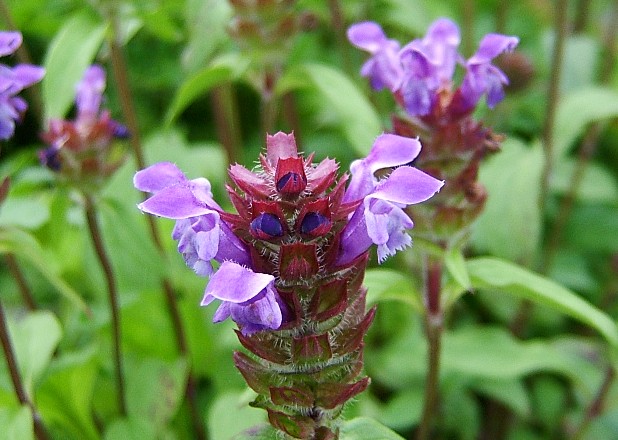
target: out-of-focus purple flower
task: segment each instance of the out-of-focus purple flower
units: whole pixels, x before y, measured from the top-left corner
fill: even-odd
[[[15,121],[19,120],[27,108],[27,102],[19,97],[15,96],[24,89],[41,80],[45,73],[44,69],[38,66],[23,64],[18,65],[11,68],[0,63],[0,139],[3,140],[9,139],[14,133],[15,125]],[[0,32],[0,56],[4,56],[9,55],[15,52],[22,42],[22,35],[18,32]]]
[[[204,178],[189,180],[175,164],[163,162],[151,166],[136,173],[134,177],[134,186],[139,190],[153,193],[153,196],[138,206],[143,212],[177,220],[172,236],[178,243],[178,250],[183,256],[187,265],[192,268],[201,276],[208,276],[213,273],[212,260],[220,262],[230,260],[242,264],[249,264],[249,254],[245,246],[232,232],[227,224],[220,220],[221,207],[213,200],[209,181]]]
[[[347,34],[349,41],[356,46],[370,53],[372,56],[363,66],[361,70],[361,75],[369,78],[371,84],[374,89],[379,90],[387,88],[394,92],[399,88],[403,72],[399,55],[400,46],[398,42],[387,38],[382,29],[379,25],[373,22],[363,22],[353,25],[348,29]]]
[[[424,39],[415,39],[402,49],[400,55],[404,71],[401,92],[405,107],[408,113],[415,115],[424,115],[430,112],[432,106],[437,98],[437,93],[440,88],[450,88],[452,79],[459,56],[457,50],[461,40],[459,30],[456,24],[447,18],[440,18],[431,25]]]
[[[98,116],[102,100],[103,93],[106,86],[106,74],[102,67],[98,65],[92,65],[86,71],[76,88],[76,96],[75,100],[77,111],[77,120],[94,122]]]
[[[413,167],[405,165],[413,160],[420,153],[421,147],[419,140],[389,134],[383,134],[377,138],[372,149],[366,158],[353,162],[351,166],[352,177],[344,198],[344,202],[363,201],[353,214],[342,233],[341,244],[341,253],[337,261],[340,265],[347,263],[363,253],[373,244],[378,245],[378,258],[380,262],[397,251],[403,249],[411,243],[411,238],[403,231],[412,227],[413,223],[403,210],[406,206],[427,200],[443,186],[442,182]],[[379,169],[398,167],[386,178],[380,180],[374,175]]]
[[[223,301],[213,317],[213,322],[219,322],[231,317],[240,327],[242,333],[246,335],[262,330],[279,328],[282,322],[282,313],[277,299],[277,295],[274,285],[275,277],[269,274],[257,273],[245,267],[230,261],[225,261],[211,278],[207,286],[201,305],[206,306],[216,299]]]
[[[507,36],[499,34],[487,34],[482,40],[476,53],[466,61],[465,66],[467,71],[460,88],[461,97],[468,108],[473,108],[477,103],[484,93],[487,95],[487,104],[491,109],[504,98],[504,93],[503,86],[508,84],[508,78],[500,69],[490,63],[492,60],[504,52],[509,52],[513,51],[520,41],[517,37]]]

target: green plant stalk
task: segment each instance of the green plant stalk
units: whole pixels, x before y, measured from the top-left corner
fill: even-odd
[[[33,403],[29,398],[25,391],[19,372],[17,361],[11,342],[5,315],[1,301],[0,303],[0,339],[11,379],[16,396],[21,405],[27,405],[30,409],[32,414],[34,431],[37,440],[49,440],[50,438],[44,425],[41,417]]]
[[[85,210],[90,236],[94,246],[96,254],[104,274],[106,280],[111,314],[112,334],[112,340],[115,372],[117,388],[117,400],[120,413],[124,416],[127,414],[126,408],[124,376],[122,366],[121,339],[121,332],[120,313],[118,299],[117,285],[110,259],[105,249],[100,228],[98,222],[96,209],[94,201],[89,194],[84,194],[85,202]]]
[[[18,287],[18,289],[26,306],[29,311],[35,311],[37,307],[31,291],[28,285],[24,275],[14,254],[8,252],[5,256],[5,261],[8,268]]]
[[[430,436],[433,422],[438,404],[439,392],[439,374],[442,332],[443,328],[443,312],[441,308],[441,282],[443,263],[440,257],[426,256],[425,279],[426,332],[428,348],[428,367],[425,385],[424,404],[420,424],[416,434],[416,440],[427,440]]]
[[[329,0],[328,2],[331,18],[331,23],[334,29],[337,44],[341,57],[344,70],[350,76],[355,75],[350,57],[350,52],[351,46],[347,40],[345,24],[345,20],[341,5],[339,0]]]
[[[594,398],[587,408],[583,418],[580,424],[572,437],[572,440],[579,440],[583,438],[591,423],[595,418],[602,414],[607,396],[616,376],[616,372],[613,365],[608,365],[604,378],[599,390]]]
[[[113,35],[110,43],[112,68],[116,82],[123,116],[131,134],[131,145],[138,169],[146,169],[146,163],[141,142],[139,127],[127,74],[128,70],[121,45],[116,40],[118,24],[113,9],[110,13],[113,31]],[[164,278],[162,282],[162,288],[174,330],[176,339],[180,354],[190,362],[191,359],[176,296],[171,283],[168,279]],[[196,381],[190,363],[185,394],[187,399],[193,427],[197,440],[207,440],[206,432],[199,412],[197,400]],[[158,251],[164,256],[165,252],[154,217],[146,216],[151,237]],[[147,198],[146,193],[142,197]]]
[[[602,132],[601,122],[594,122],[587,130],[580,147],[576,166],[571,177],[568,191],[561,203],[555,224],[551,231],[541,268],[543,274],[550,270],[553,259],[559,247],[563,231],[568,221],[587,167],[595,152],[598,140]],[[607,85],[611,80],[617,55],[616,35],[618,34],[618,3],[613,2],[609,24],[604,39],[605,55],[599,73],[599,84]]]
[[[548,99],[542,136],[543,145],[545,156],[541,179],[541,187],[539,203],[541,213],[545,211],[549,188],[549,181],[553,170],[554,150],[554,135],[555,116],[559,98],[559,86],[563,62],[563,56],[567,30],[568,21],[567,12],[568,6],[566,0],[557,0],[555,10],[555,20],[554,24],[555,34],[550,75],[547,95]]]
[[[240,135],[240,125],[238,111],[235,100],[234,89],[230,83],[225,83],[213,89],[211,93],[211,106],[213,110],[217,134],[219,140],[226,152],[228,164],[233,164],[239,160],[239,153],[241,149],[242,141]]]

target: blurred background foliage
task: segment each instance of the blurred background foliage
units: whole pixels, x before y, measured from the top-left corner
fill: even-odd
[[[105,186],[100,208],[103,235],[118,278],[129,417],[119,418],[115,402],[105,283],[88,236],[84,217],[69,189],[56,184],[51,172],[38,165],[39,134],[49,118],[71,115],[75,84],[89,64],[96,61],[108,69],[107,106],[116,120],[124,120],[122,95],[113,66],[113,44],[122,48],[146,162],[173,161],[191,178],[207,176],[219,201],[224,200],[227,165],[233,160],[251,167],[264,143],[264,129],[294,131],[303,151],[336,158],[344,171],[351,161],[367,153],[376,135],[390,128],[389,115],[395,106],[387,92],[373,93],[358,72],[365,55],[346,42],[344,32],[349,24],[368,19],[381,23],[389,36],[405,43],[424,34],[429,24],[440,15],[454,19],[462,27],[464,56],[472,55],[482,35],[495,31],[521,37],[516,59],[502,66],[513,82],[506,99],[495,110],[479,109],[477,116],[507,138],[500,152],[483,165],[480,178],[490,192],[486,210],[473,227],[467,248],[451,257],[447,278],[449,309],[444,336],[437,438],[496,439],[618,439],[618,386],[615,381],[618,305],[618,74],[616,67],[616,1],[569,0],[555,121],[546,129],[558,1],[430,0],[299,0],[290,6],[301,27],[285,48],[266,54],[245,50],[229,35],[234,9],[225,0],[4,0],[2,29],[19,28],[32,61],[45,66],[48,73],[40,86],[24,94],[31,106],[14,138],[2,145],[0,176],[11,176],[11,189],[0,210],[0,288],[24,382],[54,439],[194,439],[185,392],[188,371],[196,377],[198,412],[212,440],[226,439],[264,420],[262,411],[246,406],[253,398],[233,365],[231,352],[239,347],[230,323],[211,325],[212,309],[198,307],[206,280],[195,277],[176,254],[169,221],[158,221],[165,254],[159,253],[150,238],[147,222],[135,207],[141,196],[131,185],[137,162],[130,158]],[[418,244],[379,268],[373,259],[366,278],[370,302],[379,304],[378,315],[366,341],[366,370],[373,384],[347,408],[347,417],[367,416],[409,438],[421,417],[426,352],[422,321],[421,280],[414,271]],[[15,400],[4,361],[0,363],[0,430],[0,439],[33,439],[31,413]],[[191,357],[180,356],[160,284],[169,277],[177,294]],[[266,100],[258,72],[265,56],[274,56],[281,70],[271,97]],[[37,308],[29,311],[21,296],[13,265],[19,267]],[[347,428],[347,438],[367,438],[368,426]],[[548,161],[547,140],[553,143],[553,155]],[[551,164],[547,188],[541,181]],[[274,110],[270,123],[263,113]]]

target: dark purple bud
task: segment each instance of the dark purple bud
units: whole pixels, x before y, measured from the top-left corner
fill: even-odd
[[[128,128],[123,124],[114,121],[115,123],[113,129],[113,135],[115,138],[122,139],[128,139],[130,136],[130,132]]]
[[[49,168],[54,171],[59,172],[61,168],[61,164],[59,156],[59,149],[55,147],[50,147],[43,150],[39,151],[39,157],[41,164]]]
[[[276,237],[282,236],[284,232],[281,222],[275,214],[269,213],[262,213],[250,223],[250,232],[257,238],[267,240]]]
[[[308,212],[304,217],[301,223],[300,230],[302,234],[306,234],[316,236],[324,234],[329,231],[331,226],[331,222],[328,218],[321,214],[317,212]]]
[[[275,177],[277,191],[286,196],[296,196],[302,192],[307,186],[307,179],[304,170],[304,164],[302,158],[298,157],[292,158],[278,159]]]

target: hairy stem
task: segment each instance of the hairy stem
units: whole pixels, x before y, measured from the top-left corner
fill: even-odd
[[[37,440],[46,440],[50,439],[46,429],[40,416],[33,403],[27,395],[20,376],[17,361],[11,342],[5,315],[1,301],[0,304],[0,339],[10,376],[16,396],[21,405],[27,405],[30,409],[32,414],[34,431]]]
[[[112,334],[112,340],[115,372],[117,388],[117,399],[119,410],[122,416],[126,415],[125,385],[122,365],[121,342],[121,329],[117,285],[111,262],[104,245],[101,230],[98,222],[96,209],[94,201],[89,194],[85,194],[85,211],[89,230],[96,254],[104,274],[106,281],[111,314]]]
[[[23,273],[15,256],[11,253],[7,253],[5,256],[5,261],[9,270],[9,271],[17,284],[18,288],[24,302],[29,311],[33,311],[37,309],[36,302],[35,304],[34,298]]]
[[[442,261],[435,257],[429,256],[426,263],[425,284],[426,322],[426,332],[428,344],[428,368],[425,386],[424,405],[420,423],[416,436],[416,440],[424,440],[429,438],[438,402],[440,357],[441,347],[441,341],[443,325],[443,315],[440,302],[441,294]]]

